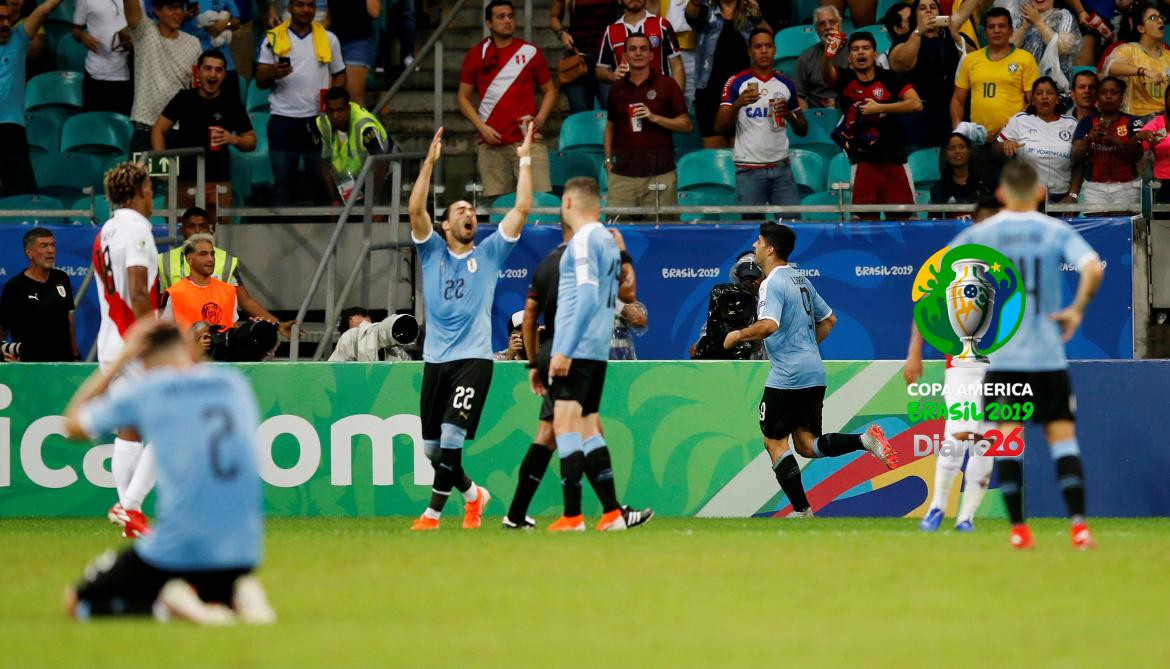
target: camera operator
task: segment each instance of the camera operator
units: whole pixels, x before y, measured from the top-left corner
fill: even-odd
[[[374,323],[367,310],[360,307],[350,307],[341,312],[338,323],[339,338],[335,349],[329,358],[330,362],[351,361],[371,362],[376,361],[409,361],[413,358],[403,347],[414,342],[419,334],[419,326],[414,317],[407,314],[392,314],[382,321]]]
[[[707,320],[701,329],[699,339],[691,348],[690,355],[692,359],[765,359],[761,342],[742,342],[730,350],[724,350],[722,344],[728,332],[748,326],[756,320],[756,306],[759,286],[763,277],[763,272],[753,259],[753,254],[749,252],[740,256],[729,274],[732,282],[715,285],[710,294]]]

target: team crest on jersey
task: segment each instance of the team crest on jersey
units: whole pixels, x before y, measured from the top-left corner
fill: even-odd
[[[1128,135],[1128,126],[1124,125],[1120,125],[1116,127],[1116,133],[1118,137],[1124,137]]]
[[[210,323],[215,323],[219,322],[222,316],[222,309],[218,303],[210,302],[204,304],[201,309],[201,315],[204,320]]]
[[[478,265],[475,258],[470,258],[467,263],[467,268],[470,273],[476,273]]]
[[[66,291],[64,285],[58,283],[56,287],[58,293],[62,298],[66,298]]]
[[[1018,71],[1019,67],[1018,63],[1011,63],[1008,65],[1008,69],[1009,73],[1015,74]]]
[[[1062,141],[1070,141],[1072,137],[1072,132],[1068,130],[1062,130],[1059,132],[1059,136]]]
[[[652,35],[649,39],[652,48],[657,49],[660,45],[660,39],[657,35]]]
[[[884,98],[886,93],[883,87],[879,86],[873,89],[873,96],[875,101]]]
[[[647,100],[651,101],[656,99],[657,95],[656,91],[655,90],[651,90],[647,92],[646,96]]]

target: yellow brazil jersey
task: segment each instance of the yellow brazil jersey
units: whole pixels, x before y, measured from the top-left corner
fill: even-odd
[[[980,42],[977,25],[978,26],[982,12],[977,8],[959,30],[964,35],[970,40],[971,45],[978,45]],[[952,14],[958,11],[961,6],[966,2],[978,1],[976,0],[955,0],[952,7]]]
[[[1165,89],[1165,85],[1143,77],[1132,76],[1123,78],[1127,84],[1121,111],[1140,117],[1162,112]],[[1170,78],[1170,52],[1163,47],[1159,58],[1153,58],[1136,43],[1127,43],[1117,47],[1110,56],[1110,62],[1120,62],[1143,68],[1151,72],[1161,72],[1165,78]]]
[[[1030,92],[1033,83],[1039,76],[1038,67],[1032,55],[1026,50],[1014,48],[1007,56],[995,61],[989,60],[987,47],[966,55],[960,63],[955,85],[970,90],[971,121],[985,127],[989,138],[994,137],[1013,115],[1025,109],[1026,105],[1024,91]]]

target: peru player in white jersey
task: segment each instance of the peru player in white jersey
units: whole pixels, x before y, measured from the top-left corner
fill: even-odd
[[[103,368],[117,360],[124,346],[124,336],[139,318],[153,317],[157,304],[157,278],[158,254],[148,218],[153,209],[153,195],[149,173],[145,165],[128,162],[116,166],[106,173],[104,183],[107,199],[115,208],[110,219],[102,226],[93,248],[93,267],[99,286],[101,321],[97,341],[98,359]],[[123,527],[125,537],[140,537],[148,528],[141,511],[142,502],[154,484],[153,453],[144,447],[138,434],[132,429],[122,429],[115,440],[111,466],[119,498],[108,514],[110,521]],[[129,383],[136,373],[127,369],[116,383]]]

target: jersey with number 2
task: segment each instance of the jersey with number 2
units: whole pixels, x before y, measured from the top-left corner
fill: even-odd
[[[432,231],[424,240],[415,240],[423,270],[425,312],[427,324],[423,355],[425,363],[441,363],[465,359],[492,359],[491,337],[492,333],[491,312],[499,270],[514,248],[519,238],[508,238],[498,229],[466,254],[453,254],[442,237]]]
[[[765,387],[783,389],[800,389],[826,385],[826,375],[816,336],[816,324],[829,317],[832,311],[805,276],[786,265],[774,269],[760,285],[757,319],[774,321],[779,327],[763,341],[772,366]]]

